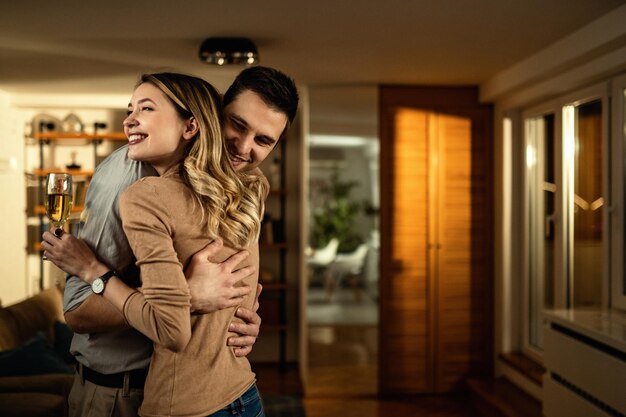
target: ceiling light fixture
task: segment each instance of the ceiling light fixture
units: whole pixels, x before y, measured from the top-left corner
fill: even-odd
[[[234,37],[230,38],[218,37],[212,37],[205,40],[200,47],[199,56],[201,60],[209,64],[221,65],[236,64],[252,65],[259,63],[259,57],[257,49],[254,43],[249,38]]]

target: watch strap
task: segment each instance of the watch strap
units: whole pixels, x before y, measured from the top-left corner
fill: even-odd
[[[107,282],[111,277],[116,275],[115,271],[111,270],[109,270],[109,271],[102,275],[96,278],[91,284],[92,290],[95,294],[101,295],[104,291]]]
[[[97,278],[99,278],[106,283],[112,276],[116,276],[117,275],[115,271],[111,270],[109,270],[109,271],[102,275]]]

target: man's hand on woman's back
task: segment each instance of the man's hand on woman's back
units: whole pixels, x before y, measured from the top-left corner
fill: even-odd
[[[221,241],[214,241],[195,254],[184,272],[191,292],[191,312],[195,314],[204,314],[239,305],[243,301],[243,297],[249,294],[252,289],[248,286],[235,286],[238,282],[256,272],[254,265],[235,270],[236,266],[242,262],[250,253],[246,251],[241,251],[234,254],[222,263],[214,263],[208,260],[221,249],[223,244]],[[239,357],[249,355],[260,331],[261,318],[257,313],[259,306],[258,299],[263,287],[258,283],[256,290],[255,298],[252,311],[240,306],[234,315],[244,322],[232,321],[228,330],[238,335],[227,338],[227,345],[233,347],[235,355]]]
[[[250,286],[236,286],[241,280],[256,272],[254,265],[235,270],[237,265],[250,255],[248,251],[241,251],[234,254],[222,263],[213,263],[209,259],[219,251],[223,245],[221,241],[214,241],[198,252],[193,256],[185,272],[191,295],[191,312],[195,314],[204,314],[239,305],[251,291]]]
[[[227,345],[233,347],[234,352],[237,357],[247,356],[252,350],[252,348],[258,337],[260,331],[261,319],[257,312],[259,305],[258,300],[262,290],[262,285],[257,283],[257,288],[254,305],[252,310],[241,307],[237,309],[235,316],[243,320],[243,323],[232,321],[229,327],[230,331],[238,334],[238,336],[232,336],[227,339]]]

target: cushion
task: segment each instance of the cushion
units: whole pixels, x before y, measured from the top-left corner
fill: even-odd
[[[64,323],[57,320],[54,324],[54,350],[63,360],[67,364],[76,364],[75,358],[70,352],[70,347],[74,332]]]
[[[4,417],[63,417],[67,415],[67,411],[64,397],[57,395],[42,393],[0,393],[0,414]]]
[[[18,348],[2,352],[0,352],[0,376],[9,376],[32,375],[58,373],[72,373],[72,370],[54,350],[47,342],[46,337],[42,332],[38,332],[34,337]]]
[[[64,374],[54,373],[56,374],[18,376],[4,377],[0,377],[0,394],[5,393],[19,393],[32,392],[54,394],[67,398],[74,380],[75,374]],[[0,411],[0,416],[4,416]]]
[[[0,309],[0,351],[15,349],[21,346],[35,335],[39,331],[44,331],[46,336],[49,341],[53,341],[53,330],[52,326],[55,321],[63,319],[62,302],[62,296],[59,290],[55,288],[49,288],[36,295],[25,300],[4,308]]]

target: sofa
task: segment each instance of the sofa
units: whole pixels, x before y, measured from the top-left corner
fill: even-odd
[[[64,323],[62,308],[62,294],[58,288],[49,288],[25,300],[0,309],[0,416],[7,417],[67,416],[67,399],[73,380],[73,366],[69,348],[72,332]]]

